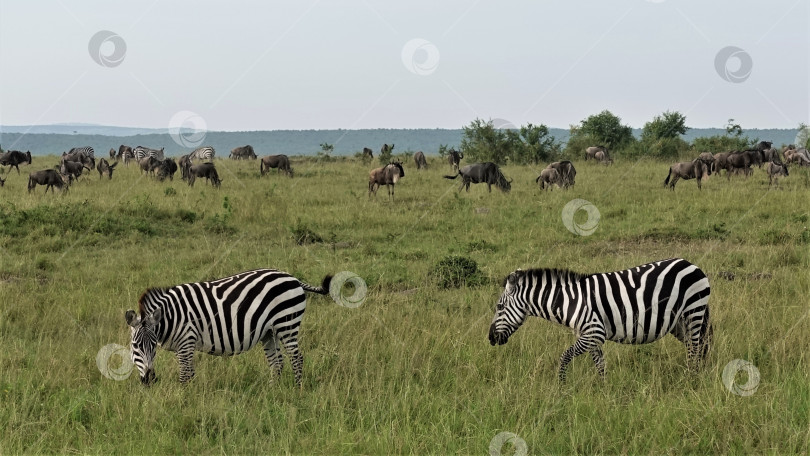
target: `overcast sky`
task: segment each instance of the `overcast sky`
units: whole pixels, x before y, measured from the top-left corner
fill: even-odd
[[[284,2],[178,1],[131,2],[47,0],[21,1],[0,0],[0,125],[82,123],[161,128],[181,123],[216,130],[407,128],[459,128],[475,118],[503,119],[517,125],[529,122],[564,128],[606,108],[636,128],[667,109],[685,113],[689,127],[722,127],[732,117],[745,128],[793,128],[810,118],[810,0],[740,1],[479,1],[288,1]]]

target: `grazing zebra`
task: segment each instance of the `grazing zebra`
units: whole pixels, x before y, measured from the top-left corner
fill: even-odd
[[[215,151],[213,147],[206,146],[198,148],[189,154],[189,160],[193,160],[196,159],[204,161],[212,161],[215,155]]]
[[[161,161],[164,159],[164,148],[159,149],[161,150],[146,148],[148,147],[138,146],[133,149],[133,156],[136,162],[140,162],[142,159],[146,158],[153,157]]]
[[[69,155],[73,154],[80,155],[85,155],[93,159],[94,160],[95,159],[94,154],[94,150],[92,147],[86,146],[88,147],[75,147],[71,149],[66,153]]]
[[[675,258],[647,264],[623,271],[583,275],[568,271],[549,269],[516,270],[505,279],[505,288],[497,303],[496,312],[489,330],[489,343],[501,345],[518,329],[528,315],[537,316],[568,326],[574,330],[577,340],[561,357],[559,375],[560,381],[565,381],[566,367],[574,357],[589,352],[600,375],[604,377],[604,361],[601,347],[605,340],[629,344],[651,343],[671,333],[687,347],[689,364],[695,368],[707,355],[712,335],[708,304],[710,288],[706,275],[696,266],[683,259]]]
[[[283,363],[281,351],[282,344],[290,358],[297,385],[301,385],[303,360],[298,347],[298,331],[306,306],[305,292],[328,294],[331,276],[324,277],[321,287],[313,287],[284,272],[271,269],[259,269],[208,282],[188,283],[164,289],[157,288],[149,289],[139,299],[139,317],[133,309],[126,312],[126,322],[131,328],[131,357],[140,374],[141,382],[149,386],[155,379],[153,364],[157,344],[167,350],[176,352],[180,368],[180,381],[186,383],[194,377],[193,356],[196,350],[215,355],[234,355],[248,350],[259,343],[263,345],[266,358],[277,377],[281,374]]]

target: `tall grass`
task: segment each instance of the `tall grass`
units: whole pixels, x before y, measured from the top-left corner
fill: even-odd
[[[180,181],[158,183],[122,166],[111,182],[91,174],[64,194],[26,193],[26,177],[12,174],[0,194],[0,453],[203,453],[377,454],[382,453],[483,454],[499,432],[512,432],[527,442],[529,453],[806,453],[810,444],[810,359],[808,355],[810,267],[810,171],[794,168],[778,189],[769,189],[764,171],[756,170],[752,179],[711,177],[699,192],[693,181],[680,181],[674,193],[662,188],[668,164],[654,161],[619,162],[610,167],[579,161],[576,187],[542,193],[533,182],[539,169],[507,166],[503,172],[514,181],[509,195],[474,185],[468,194],[455,191],[458,183],[440,178],[450,170],[434,159],[429,170],[417,172],[410,163],[391,203],[383,190],[372,200],[367,199],[367,167],[350,160],[325,163],[298,161],[294,180],[274,173],[260,179],[257,162],[218,161],[223,186],[218,191],[199,180],[193,188]],[[228,359],[197,354],[197,376],[189,385],[179,385],[177,360],[169,352],[158,351],[158,384],[146,390],[134,375],[121,382],[104,377],[95,364],[98,351],[108,344],[128,345],[129,333],[123,318],[145,288],[209,279],[256,267],[277,267],[315,284],[324,274],[352,270],[368,283],[368,296],[359,308],[340,307],[327,297],[312,297],[303,324],[304,386],[296,389],[288,363],[280,381],[273,381],[260,349]],[[645,346],[606,345],[607,380],[602,383],[588,357],[577,358],[569,368],[568,383],[559,385],[556,374],[560,354],[575,340],[567,329],[532,318],[502,347],[491,347],[486,337],[502,277],[518,267],[558,267],[584,272],[610,271],[678,255],[698,264],[710,277],[714,343],[706,368],[697,374],[687,371],[685,348],[673,338]],[[600,212],[598,228],[591,236],[576,236],[561,221],[563,206],[577,197],[591,202]],[[723,367],[736,358],[750,361],[761,373],[757,390],[750,396],[735,395],[722,382]],[[474,260],[480,276],[460,288],[446,287],[432,275],[448,257]],[[26,172],[48,167],[57,159],[36,157]]]

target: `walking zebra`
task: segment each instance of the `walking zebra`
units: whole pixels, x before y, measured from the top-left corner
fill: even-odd
[[[154,157],[158,160],[162,161],[164,158],[164,148],[159,149],[161,150],[146,148],[148,147],[138,146],[133,149],[133,155],[136,162],[140,162],[144,158]]]
[[[261,341],[266,358],[277,377],[281,374],[283,363],[281,348],[282,344],[290,358],[297,385],[301,385],[303,360],[298,347],[298,332],[306,305],[305,292],[328,294],[331,276],[324,277],[321,287],[313,287],[281,271],[270,269],[259,269],[208,282],[188,283],[164,289],[156,288],[148,289],[139,300],[139,317],[133,309],[126,312],[126,322],[131,328],[131,357],[140,374],[141,382],[148,385],[155,381],[153,364],[157,343],[167,350],[176,352],[180,368],[180,381],[186,383],[194,377],[193,356],[196,350],[215,355],[234,355],[248,350]]]
[[[189,160],[193,160],[196,159],[206,161],[212,161],[215,155],[215,151],[213,147],[207,146],[198,148],[189,154]]]
[[[88,146],[86,147],[75,147],[70,149],[67,153],[69,155],[84,155],[89,157],[95,160],[94,153],[94,149]]]
[[[604,361],[601,347],[605,340],[629,344],[641,344],[653,342],[671,333],[687,347],[689,364],[695,367],[707,356],[712,335],[708,305],[710,287],[706,275],[696,266],[683,259],[675,258],[647,264],[623,271],[585,275],[563,270],[546,269],[518,270],[511,273],[504,282],[505,288],[498,301],[495,315],[489,330],[489,343],[501,345],[520,327],[527,315],[536,316],[573,328],[577,341],[562,354],[558,377],[565,382],[566,367],[574,357],[589,352],[600,375],[604,377]]]

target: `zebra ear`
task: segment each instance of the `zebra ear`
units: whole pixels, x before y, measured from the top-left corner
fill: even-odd
[[[140,320],[137,316],[135,311],[133,310],[128,310],[125,315],[125,318],[128,325],[133,327],[137,326],[140,322]]]
[[[516,272],[510,273],[510,274],[507,278],[507,283],[509,286],[513,286],[516,284],[517,280],[517,270]]]
[[[153,313],[146,317],[145,321],[148,326],[155,326],[162,318],[162,309],[158,308]]]

